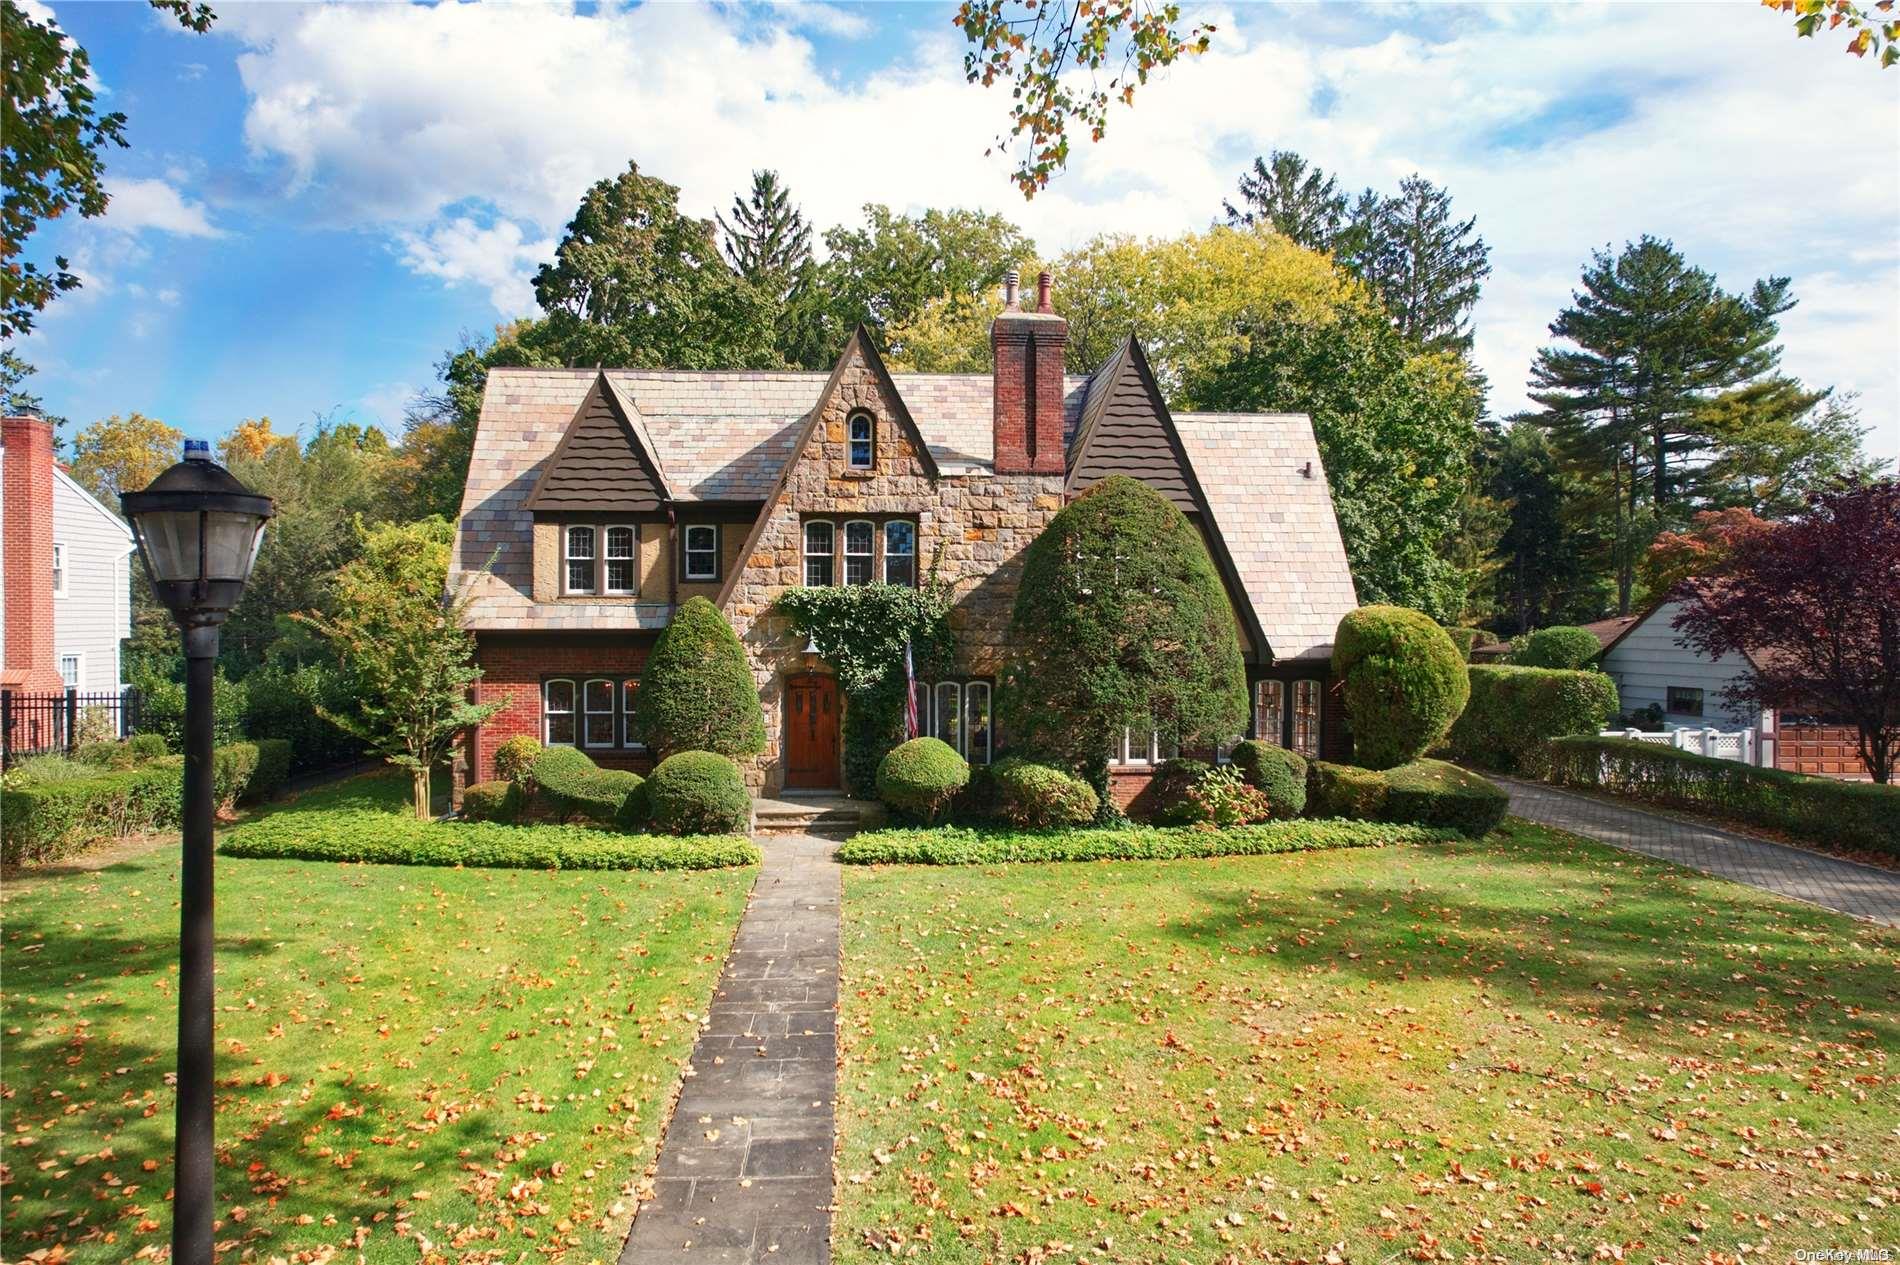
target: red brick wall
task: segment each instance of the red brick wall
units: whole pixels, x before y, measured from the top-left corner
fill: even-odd
[[[5,455],[0,464],[4,485],[0,490],[0,512],[4,512],[4,546],[0,566],[4,585],[5,665],[0,677],[12,688],[34,691],[63,689],[55,657],[52,579],[53,511],[53,453],[51,424],[36,417],[7,417],[0,421],[0,442],[4,442]]]
[[[476,689],[477,703],[503,702],[506,706],[476,730],[457,768],[458,785],[494,778],[494,752],[508,738],[521,735],[542,738],[541,683],[548,675],[639,674],[651,646],[651,635],[636,642],[622,637],[599,639],[588,637],[506,637],[491,635],[478,637],[477,658],[484,674]],[[601,766],[646,771],[652,762],[644,755],[588,751]]]
[[[1060,318],[1004,313],[992,325],[994,461],[996,474],[1061,474],[1065,473],[1064,419],[1067,325]]]

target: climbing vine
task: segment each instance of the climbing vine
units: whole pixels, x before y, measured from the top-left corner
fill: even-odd
[[[908,643],[917,679],[929,679],[947,673],[953,666],[954,643],[948,619],[952,595],[949,585],[933,578],[918,588],[886,584],[793,588],[780,593],[775,604],[779,613],[790,619],[797,634],[809,638],[836,673],[846,701],[842,732],[844,773],[849,789],[868,794],[883,755],[902,739],[905,677],[904,652]]]

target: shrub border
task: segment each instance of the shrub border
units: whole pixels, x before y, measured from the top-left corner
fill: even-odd
[[[1464,842],[1457,830],[1381,822],[1292,820],[1219,830],[1190,827],[1144,827],[1034,831],[988,830],[954,826],[931,829],[891,829],[860,833],[839,846],[836,859],[847,865],[910,864],[933,865],[1108,861],[1154,861],[1260,855],[1341,848]]]

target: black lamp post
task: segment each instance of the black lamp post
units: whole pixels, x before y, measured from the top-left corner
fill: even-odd
[[[186,440],[183,460],[164,471],[144,491],[121,494],[122,509],[133,527],[152,588],[181,628],[187,664],[182,822],[183,847],[172,1261],[179,1265],[211,1265],[213,1258],[214,1183],[213,928],[213,680],[221,626],[242,594],[273,510],[271,499],[252,492],[211,459],[206,441]]]

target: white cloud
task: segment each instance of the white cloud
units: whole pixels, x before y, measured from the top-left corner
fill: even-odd
[[[504,220],[485,227],[466,217],[458,217],[420,232],[404,232],[400,238],[404,264],[419,274],[438,277],[452,284],[474,284],[486,287],[495,309],[507,316],[532,314],[535,304],[529,278],[538,265],[553,258],[557,244],[553,239],[526,241],[520,225]]]
[[[107,179],[106,186],[110,201],[103,223],[110,227],[132,235],[147,228],[183,236],[220,237],[224,233],[212,225],[204,204],[186,199],[169,183],[160,179]]]
[[[1790,274],[1803,305],[1786,320],[1787,369],[1809,380],[1859,389],[1877,450],[1900,454],[1900,359],[1893,356],[1900,257],[1900,102],[1878,71],[1815,41],[1797,41],[1781,14],[1743,9],[1715,22],[1703,6],[1494,6],[1487,8],[1379,10],[1360,16],[1247,9],[1219,16],[1215,50],[1142,87],[1134,111],[1115,109],[1104,144],[1078,142],[1071,170],[1026,206],[1007,182],[1007,155],[983,156],[1006,117],[1008,95],[964,84],[958,36],[932,25],[870,73],[830,76],[801,30],[834,20],[816,8],[606,7],[237,6],[222,28],[247,42],[239,70],[252,99],[244,131],[254,155],[283,162],[290,189],[325,220],[387,232],[411,268],[449,283],[483,285],[504,314],[527,310],[527,283],[587,186],[635,161],[681,187],[684,207],[707,216],[745,185],[753,166],[776,166],[817,225],[855,219],[861,203],[980,206],[1008,213],[1054,250],[1106,229],[1168,235],[1207,224],[1252,154],[1292,147],[1340,176],[1344,186],[1389,188],[1414,169],[1450,187],[1460,213],[1477,215],[1496,269],[1478,313],[1478,355],[1500,413],[1522,407],[1525,370],[1592,249],[1654,232],[1736,289],[1765,274]]]
[[[863,13],[818,0],[772,0],[771,11],[774,17],[792,27],[810,30],[819,34],[844,39],[861,39],[872,33],[872,24]]]
[[[422,392],[422,388],[410,382],[389,382],[373,387],[358,400],[352,412],[360,415],[378,426],[393,438],[401,436],[407,408]]]

